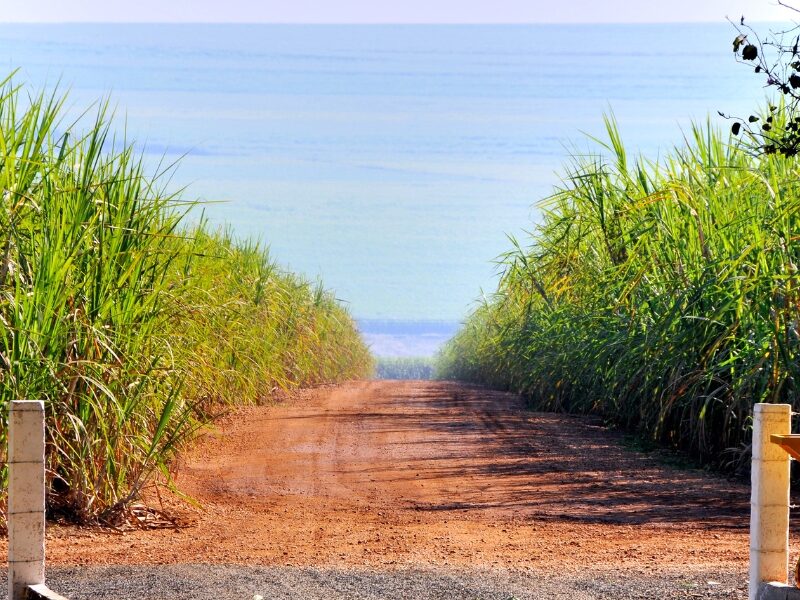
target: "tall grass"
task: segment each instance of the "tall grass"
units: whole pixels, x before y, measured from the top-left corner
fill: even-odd
[[[186,374],[185,395],[208,404],[230,404],[269,397],[274,391],[365,376],[371,372],[372,360],[349,315],[328,291],[293,274],[282,272],[270,258],[266,249],[251,241],[237,242],[230,229],[211,231],[205,225],[192,230],[188,239],[189,251],[170,273],[169,282],[179,293],[171,293],[172,309],[176,311],[170,332],[173,345],[184,350],[176,360]]]
[[[153,470],[164,470],[175,449],[207,415],[212,404],[254,402],[275,390],[368,374],[371,360],[348,314],[325,290],[279,270],[259,244],[236,241],[228,231],[213,232],[204,224],[191,227],[185,215],[190,206],[164,190],[158,177],[147,177],[140,157],[126,141],[115,139],[102,106],[91,121],[65,122],[62,96],[31,96],[6,79],[0,95],[0,453],[5,451],[8,402],[22,398],[45,400],[47,418],[48,505],[81,520],[108,516],[134,497]],[[0,454],[0,480],[6,481],[4,454]]]
[[[607,137],[593,157],[575,157],[557,191],[542,204],[542,222],[534,228],[525,247],[518,244],[504,258],[504,272],[495,298],[475,310],[469,321],[442,352],[439,367],[444,376],[482,382],[524,393],[541,409],[600,413],[618,424],[657,441],[685,449],[700,460],[731,468],[747,455],[754,402],[787,402],[797,406],[800,302],[798,268],[800,257],[800,168],[796,159],[754,155],[710,125],[694,126],[682,145],[659,162],[629,156],[613,121],[607,120]]]

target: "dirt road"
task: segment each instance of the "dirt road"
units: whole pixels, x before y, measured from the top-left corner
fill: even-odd
[[[672,469],[621,446],[619,436],[592,420],[526,411],[517,397],[445,382],[357,382],[343,386],[312,391],[275,406],[245,408],[224,419],[179,460],[176,477],[179,487],[194,497],[203,508],[186,509],[170,504],[186,525],[180,530],[135,531],[121,535],[63,527],[50,528],[48,549],[51,565],[138,565],[202,563],[272,567],[391,570],[402,569],[502,569],[508,572],[575,573],[596,578],[629,572],[657,577],[701,573],[745,573],[748,548],[748,488],[698,471]]]
[[[591,569],[678,566],[700,561],[706,566],[742,566],[747,557],[748,489],[700,472],[671,469],[623,448],[614,434],[585,420],[566,416],[527,412],[515,396],[444,383],[418,382],[360,382],[341,387],[318,390],[280,405],[243,409],[224,421],[181,458],[176,483],[200,502],[204,510],[184,515],[191,525],[180,531],[148,531],[119,536],[69,531],[67,540],[56,530],[49,549],[53,561],[185,563],[188,558],[212,562],[309,565],[468,564]]]

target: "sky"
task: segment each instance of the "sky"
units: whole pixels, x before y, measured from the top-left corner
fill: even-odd
[[[0,0],[3,6],[2,22],[229,22],[252,23],[521,23],[720,22],[727,16],[737,20],[743,13],[751,21],[785,21],[792,14],[790,10],[778,5],[778,0],[671,0],[667,2],[647,0],[308,0],[137,0]],[[787,0],[800,6],[800,0]]]

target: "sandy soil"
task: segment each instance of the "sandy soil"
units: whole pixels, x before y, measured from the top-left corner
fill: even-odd
[[[557,572],[634,570],[639,574],[682,571],[746,571],[748,544],[748,487],[697,471],[673,469],[621,446],[618,435],[587,419],[526,411],[516,396],[449,383],[429,382],[358,382],[303,394],[277,406],[243,408],[220,422],[179,458],[176,483],[201,504],[193,509],[165,499],[168,508],[181,516],[182,529],[112,533],[62,526],[49,527],[48,546],[49,563],[65,565],[216,563],[271,566],[356,567],[456,567],[530,569]]]

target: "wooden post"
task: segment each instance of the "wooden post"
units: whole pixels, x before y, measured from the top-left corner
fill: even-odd
[[[44,404],[40,401],[13,401],[10,407],[8,441],[8,553],[9,571],[8,576],[9,600],[24,600],[28,586],[45,584],[45,481],[44,458],[45,449]]]
[[[788,569],[788,536],[790,481],[790,460],[788,454],[778,445],[770,442],[771,434],[789,434],[791,429],[791,406],[787,404],[775,404],[759,403],[754,405],[751,480],[750,560],[749,587],[749,600],[756,600],[761,583],[772,581],[786,584]]]

